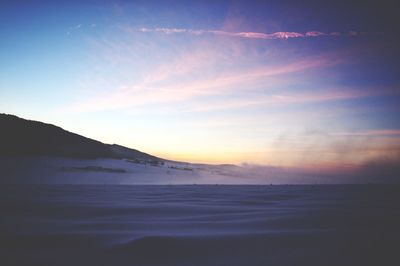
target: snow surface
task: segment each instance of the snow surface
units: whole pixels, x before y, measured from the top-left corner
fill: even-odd
[[[400,191],[398,186],[368,185],[328,186],[259,186],[189,185],[165,186],[71,185],[2,185],[0,189],[0,265],[58,265],[97,266],[101,265],[176,266],[200,265],[213,266],[242,266],[289,265],[310,266],[399,265],[398,253],[400,214]]]

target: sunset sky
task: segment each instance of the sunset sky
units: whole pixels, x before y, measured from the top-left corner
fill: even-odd
[[[54,124],[76,133],[107,143],[116,143],[169,159],[213,163],[251,163],[278,166],[313,167],[349,167],[380,159],[400,158],[400,64],[398,18],[397,9],[384,1],[366,2],[338,1],[85,1],[23,1],[0,1],[0,112]]]

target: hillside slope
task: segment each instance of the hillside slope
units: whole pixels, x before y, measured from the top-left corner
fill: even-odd
[[[113,145],[106,144],[65,130],[56,126],[36,121],[26,120],[13,115],[0,114],[0,156],[30,156],[41,155],[56,156],[78,158],[121,158],[145,160],[152,161],[156,160],[160,161],[164,160],[136,150],[113,144]]]

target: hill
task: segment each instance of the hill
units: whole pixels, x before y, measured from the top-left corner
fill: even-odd
[[[78,158],[110,158],[123,159],[121,158],[150,161],[163,161],[163,159],[129,148],[114,144],[105,144],[99,141],[88,138],[65,130],[60,127],[54,125],[41,122],[23,119],[13,115],[4,114],[0,114],[0,156],[35,156],[39,155],[56,156]]]

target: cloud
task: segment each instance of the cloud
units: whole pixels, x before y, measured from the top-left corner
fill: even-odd
[[[335,36],[341,36],[341,33],[339,32],[332,32],[328,35]]]
[[[68,32],[67,30],[67,35],[73,34],[72,33],[82,29],[83,28],[83,24],[77,24],[77,25],[69,27]]]
[[[294,38],[305,37],[305,35],[300,33],[294,32],[277,32],[270,34],[254,32],[237,32],[237,33],[222,31],[203,31],[201,32],[207,33],[211,33],[217,35],[246,38],[257,39],[285,39]]]
[[[311,38],[323,36],[339,36],[343,35],[339,32],[326,33],[318,31],[309,31],[305,33],[293,32],[277,32],[273,33],[251,32],[233,32],[218,30],[196,30],[180,28],[144,28],[139,29],[140,32],[156,32],[166,34],[184,34],[199,35],[210,34],[222,36],[234,37],[254,39],[266,39],[270,40],[279,39],[304,38]],[[351,31],[347,34],[350,36],[356,36],[360,34],[355,31]]]
[[[355,36],[359,35],[359,33],[355,31],[349,31],[348,34],[350,36]]]
[[[306,36],[310,37],[314,37],[328,35],[322,32],[316,31],[310,31],[306,33]]]
[[[348,60],[334,54],[325,54],[318,56],[311,56],[276,65],[269,65],[252,68],[236,69],[228,71],[208,72],[209,69],[213,69],[221,63],[232,59],[226,56],[218,49],[211,49],[208,47],[201,49],[190,50],[173,59],[146,72],[141,81],[129,85],[121,86],[109,92],[91,97],[69,107],[69,111],[77,112],[98,111],[103,110],[135,108],[158,104],[171,104],[182,103],[183,111],[196,112],[204,112],[218,110],[240,108],[252,106],[269,106],[299,104],[355,99],[368,97],[376,95],[384,95],[393,94],[395,90],[388,88],[360,88],[334,87],[316,91],[312,89],[294,93],[277,93],[266,95],[259,95],[253,94],[253,98],[243,97],[232,99],[224,98],[224,96],[241,92],[250,91],[254,88],[262,86],[264,91],[271,88],[280,86],[287,81],[290,75],[316,69],[321,69],[344,63]],[[215,101],[204,103],[196,100],[211,95]],[[163,29],[158,30],[170,34],[181,30]],[[319,35],[319,32],[312,32],[308,35]],[[243,56],[238,59],[243,60]]]
[[[369,97],[377,95],[377,90],[372,89],[348,88],[333,87],[324,91],[316,91],[302,92],[273,94],[266,96],[257,96],[256,98],[246,99],[237,99],[212,103],[207,103],[207,105],[192,105],[190,111],[202,112],[248,107],[255,106],[265,106],[263,107],[313,103],[317,103],[333,101],[357,99]],[[400,131],[396,130],[386,130],[384,131],[376,131],[352,133],[338,133],[338,135],[342,134],[342,136],[353,135],[361,135],[365,136],[382,134],[391,135],[400,135]],[[393,91],[389,90],[381,90],[379,90],[379,95],[389,94],[393,94]]]
[[[188,75],[190,71],[199,67],[203,68],[206,66],[202,62],[211,55],[199,53],[165,66],[161,66],[152,73],[150,73],[144,78],[143,82],[130,86],[126,86],[101,96],[95,97],[74,105],[71,109],[75,112],[96,111],[110,109],[122,109],[137,106],[159,103],[174,103],[188,100],[203,96],[211,96],[228,94],[240,90],[251,90],[251,87],[258,84],[264,84],[266,79],[276,76],[285,75],[302,72],[310,69],[326,67],[337,64],[342,61],[326,57],[314,57],[298,60],[294,62],[277,66],[266,66],[253,69],[236,71],[192,80],[193,79],[186,80],[182,78],[177,79],[177,75]],[[283,102],[290,103],[298,101],[295,97],[276,96],[273,102]],[[270,83],[269,86],[274,85]]]
[[[334,135],[343,136],[400,136],[400,129],[384,129],[380,130],[371,130],[367,131],[351,132],[347,132],[337,133]]]
[[[142,28],[138,31],[145,32],[160,32],[165,34],[180,33],[188,32],[189,31],[185,29],[169,28],[160,28],[152,29],[146,28]]]

